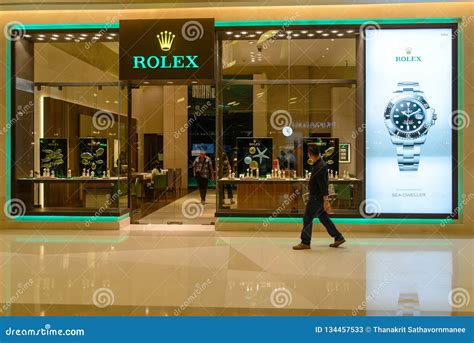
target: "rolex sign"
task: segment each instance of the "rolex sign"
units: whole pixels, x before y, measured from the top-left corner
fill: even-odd
[[[214,19],[166,19],[164,20],[128,20],[120,21],[119,40],[120,47],[119,78],[123,80],[214,80]]]

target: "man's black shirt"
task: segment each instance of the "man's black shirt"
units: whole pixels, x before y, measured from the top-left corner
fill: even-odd
[[[320,157],[313,165],[311,171],[311,176],[309,182],[309,191],[310,195],[321,199],[328,194],[328,168],[326,163]]]

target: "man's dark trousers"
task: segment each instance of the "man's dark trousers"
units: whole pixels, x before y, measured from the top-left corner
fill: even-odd
[[[301,235],[301,240],[303,244],[310,245],[312,236],[313,218],[318,217],[320,221],[326,229],[330,236],[336,239],[342,238],[342,234],[338,231],[336,227],[324,209],[324,203],[323,199],[316,196],[310,195],[308,202],[306,206],[304,215],[303,220],[303,229]]]

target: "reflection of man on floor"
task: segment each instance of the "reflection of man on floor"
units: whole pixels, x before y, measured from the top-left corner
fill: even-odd
[[[213,176],[213,168],[211,159],[206,154],[204,150],[201,150],[199,156],[195,160],[193,164],[193,174],[196,179],[198,187],[200,192],[201,202],[204,206],[205,203],[208,185],[209,178]]]

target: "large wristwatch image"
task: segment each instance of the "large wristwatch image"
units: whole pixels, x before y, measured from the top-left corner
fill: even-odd
[[[437,118],[435,111],[428,103],[423,92],[420,89],[419,82],[399,82],[392,98],[389,102],[384,113],[385,123],[390,134],[392,143],[396,146],[398,165],[400,171],[417,171],[420,160],[421,145],[425,143],[428,131],[432,125],[434,125]]]

